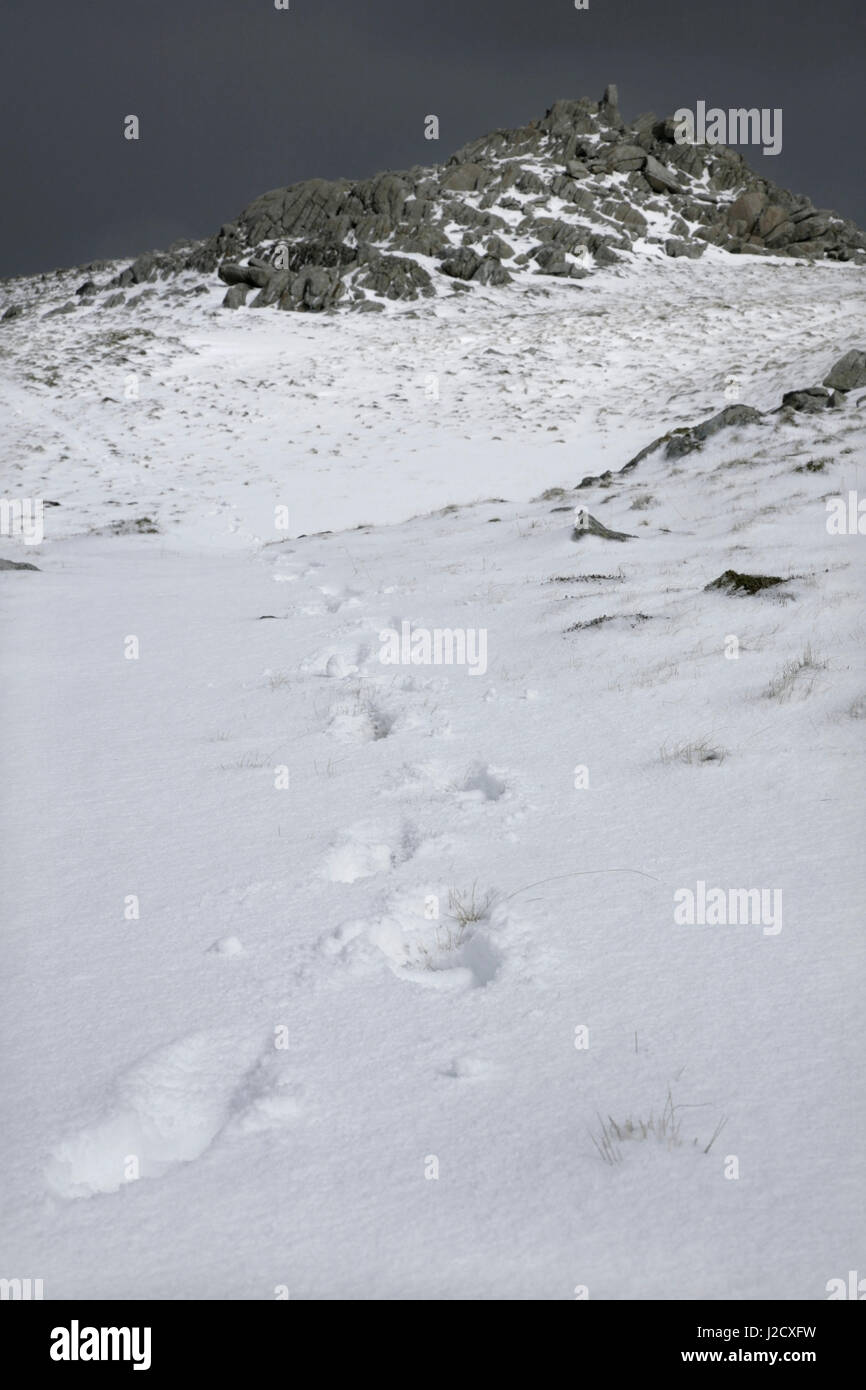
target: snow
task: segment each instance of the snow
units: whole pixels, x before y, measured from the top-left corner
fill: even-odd
[[[862,537],[827,534],[825,499],[863,486],[864,429],[855,391],[840,409],[724,432],[678,461],[657,452],[610,485],[574,490],[582,477],[620,468],[652,438],[721,410],[732,377],[743,402],[768,410],[786,390],[813,384],[862,335],[863,271],[707,254],[700,263],[661,260],[647,250],[634,264],[574,285],[530,284],[355,317],[216,311],[217,295],[6,324],[1,372],[11,495],[54,498],[40,547],[4,539],[2,554],[36,563],[41,573],[4,573],[5,888],[3,1216],[5,1272],[44,1278],[46,1298],[269,1298],[284,1284],[293,1298],[571,1299],[582,1284],[593,1298],[814,1298],[862,1257],[858,1167],[865,1133],[854,1086],[863,1049],[862,974]],[[784,925],[677,926],[674,894],[697,884],[782,891]],[[381,632],[414,628],[486,631],[488,669],[382,663]],[[751,597],[704,590],[726,568],[793,578]],[[671,1095],[681,1140],[627,1137],[627,1119],[659,1122]],[[620,543],[572,533],[576,506],[637,539]],[[607,1164],[595,1147],[611,1115],[623,1133],[618,1162]],[[710,762],[676,753],[704,743],[725,753]],[[107,529],[148,516],[158,534]]]

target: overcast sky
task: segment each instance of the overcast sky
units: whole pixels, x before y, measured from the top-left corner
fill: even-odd
[[[783,108],[783,151],[775,158],[744,150],[759,171],[866,226],[863,136],[864,0],[589,0],[589,10],[576,11],[573,0],[290,0],[290,10],[279,12],[269,0],[3,0],[0,52],[3,206],[0,234],[0,276],[28,273],[166,246],[180,236],[209,236],[263,191],[310,177],[365,177],[383,169],[442,161],[462,143],[497,127],[523,125],[560,97],[600,96],[607,82],[617,82],[626,119],[651,109],[662,115],[697,104]],[[127,114],[139,116],[142,136],[137,143],[122,138]],[[439,144],[423,139],[426,114],[440,117]]]

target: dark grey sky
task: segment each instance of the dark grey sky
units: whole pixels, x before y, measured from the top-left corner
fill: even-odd
[[[866,182],[863,177],[864,0],[590,0],[588,11],[575,11],[573,0],[291,0],[288,12],[266,0],[4,0],[0,49],[3,209],[0,231],[0,276],[27,273],[166,246],[179,236],[208,236],[262,191],[310,177],[367,176],[380,170],[441,161],[469,138],[539,116],[558,97],[600,96],[607,81],[617,81],[626,118],[652,108],[662,116],[704,98],[710,105],[784,108],[784,147],[776,159],[744,150],[751,162],[776,180],[866,225]],[[441,118],[439,144],[423,140],[423,117],[432,112]],[[140,142],[123,140],[123,117],[132,112],[141,118]]]

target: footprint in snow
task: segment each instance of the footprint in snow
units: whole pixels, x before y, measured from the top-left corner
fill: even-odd
[[[227,1031],[190,1034],[145,1055],[117,1077],[99,1118],[56,1145],[45,1172],[48,1187],[59,1197],[70,1199],[112,1193],[138,1178],[160,1178],[177,1165],[199,1159],[220,1135],[245,1134],[291,1120],[300,1114],[300,1088],[288,1078],[283,1059],[264,1052],[261,1038],[238,1039],[236,1034]]]
[[[397,978],[434,989],[457,991],[487,986],[495,979],[504,962],[509,923],[504,907],[485,895],[461,895],[442,903],[436,889],[417,888],[391,896],[380,916],[371,921],[353,921],[328,934],[320,944],[325,954],[342,959],[356,973],[379,969],[383,961]]]
[[[418,848],[418,840],[414,828],[407,825],[388,831],[377,825],[362,823],[351,828],[343,840],[331,848],[325,858],[322,873],[327,880],[337,883],[351,883],[375,874],[388,871],[412,858]]]

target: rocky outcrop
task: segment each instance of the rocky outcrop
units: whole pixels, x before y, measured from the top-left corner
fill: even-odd
[[[739,150],[718,145],[678,144],[675,123],[648,112],[627,123],[622,117],[617,89],[611,84],[601,99],[557,100],[543,117],[518,128],[496,130],[468,143],[441,165],[378,174],[362,181],[313,179],[262,194],[213,237],[141,255],[106,282],[88,277],[62,312],[93,305],[130,308],[136,299],[116,297],[134,286],[148,294],[156,283],[186,272],[220,278],[227,288],[223,303],[227,309],[276,307],[304,312],[325,312],[339,306],[360,310],[444,294],[492,291],[523,275],[575,280],[601,269],[616,268],[638,243],[661,257],[698,260],[711,246],[733,254],[825,258],[866,264],[866,238],[851,222],[780,187],[751,170]],[[3,315],[4,323],[19,311],[14,304]],[[856,362],[845,379],[859,379]]]
[[[739,403],[729,405],[707,419],[693,426],[678,427],[655,439],[617,470],[607,470],[601,474],[585,476],[576,486],[576,490],[594,487],[608,488],[617,476],[630,474],[646,458],[660,451],[665,460],[677,460],[701,449],[708,440],[728,429],[755,426],[767,427],[775,416],[782,416],[783,421],[791,418],[790,412],[814,412],[843,405],[846,390],[866,384],[866,351],[851,350],[835,364],[826,378],[824,386],[812,386],[786,392],[779,406],[769,412]],[[707,587],[723,587],[720,580]],[[853,383],[850,388],[840,385],[842,381]],[[835,391],[826,388],[832,381]]]

